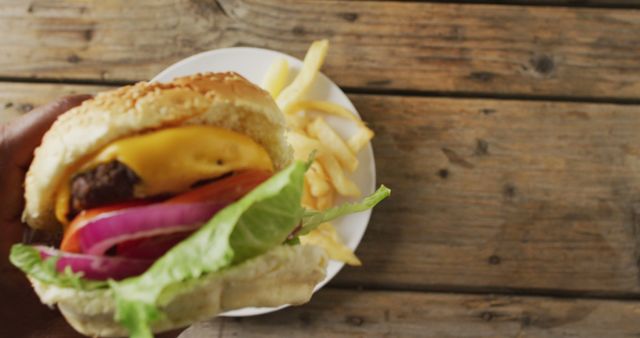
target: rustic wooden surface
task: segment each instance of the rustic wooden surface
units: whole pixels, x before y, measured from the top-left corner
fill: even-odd
[[[350,97],[377,134],[374,143],[379,181],[391,186],[395,195],[375,212],[359,254],[367,263],[362,269],[350,269],[341,274],[340,282],[368,285],[420,288],[442,285],[477,288],[516,288],[628,293],[640,291],[640,275],[637,264],[639,251],[640,169],[640,106],[625,105],[471,99],[427,98],[358,95]]]
[[[437,338],[488,337],[638,337],[637,319],[640,314],[640,304],[632,302],[596,300],[557,299],[541,297],[511,297],[484,295],[459,295],[404,292],[374,292],[329,289],[320,291],[309,304],[272,314],[250,318],[226,318],[197,324],[182,334],[180,338],[192,338],[209,337],[214,332],[220,337],[282,337],[284,329],[287,337],[428,337]]]
[[[215,320],[190,329],[185,336],[319,336],[524,337],[629,337],[640,335],[640,175],[640,0],[585,0],[498,1],[494,4],[449,4],[444,2],[362,1],[120,1],[101,2],[0,0],[0,123],[7,122],[56,97],[72,93],[91,93],[150,77],[178,59],[201,51],[228,46],[255,46],[276,49],[301,57],[312,39],[329,37],[332,45],[324,72],[346,90],[356,107],[377,134],[374,144],[379,182],[392,187],[393,197],[377,208],[358,252],[365,266],[345,269],[307,305],[256,318]],[[70,337],[61,319],[41,325],[33,337]]]
[[[121,81],[148,79],[173,62],[201,51],[222,47],[255,46],[279,50],[301,57],[312,39],[329,38],[332,43],[331,53],[324,68],[325,72],[342,86],[363,89],[470,93],[492,95],[528,95],[537,96],[635,98],[640,90],[638,59],[640,53],[639,14],[637,10],[400,2],[243,0],[137,1],[135,6],[126,0],[112,1],[80,2],[67,0],[43,1],[4,0],[0,2],[0,44],[1,48],[0,77],[75,79]]]

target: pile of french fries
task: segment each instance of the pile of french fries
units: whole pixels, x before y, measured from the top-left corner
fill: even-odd
[[[288,139],[293,148],[295,159],[306,161],[312,152],[316,152],[315,160],[305,175],[304,189],[302,203],[304,207],[322,211],[333,206],[336,195],[351,197],[360,197],[360,191],[348,174],[354,172],[359,165],[356,155],[371,139],[374,134],[356,115],[340,105],[327,101],[306,100],[305,96],[315,79],[323,63],[328,51],[328,40],[314,41],[306,54],[301,70],[290,84],[285,86],[289,75],[289,65],[285,59],[279,59],[271,65],[264,78],[263,88],[271,94],[284,114],[288,125]],[[331,258],[352,265],[362,265],[351,249],[346,247],[331,224],[325,223],[310,233],[301,237],[301,242],[320,246],[326,250]],[[346,141],[324,120],[324,115],[332,115],[341,117],[357,126],[357,132]]]

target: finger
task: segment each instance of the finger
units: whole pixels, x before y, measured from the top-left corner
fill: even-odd
[[[0,208],[0,224],[3,235],[3,240],[14,241],[19,233],[18,229],[4,225],[4,223],[11,224],[18,220],[23,203],[22,192],[22,183],[24,179],[24,173],[19,166],[14,163],[14,155],[13,146],[9,146],[8,134],[8,130],[7,126],[0,126],[0,195],[2,196],[3,208]],[[2,244],[2,248],[6,247]]]
[[[11,168],[11,170],[5,170],[5,166],[0,165],[0,193],[2,197],[2,207],[0,210],[0,224],[6,222],[14,222],[19,219],[23,203],[22,190],[22,183],[24,179],[24,173],[20,170],[16,168]]]
[[[57,117],[70,109],[79,105],[84,101],[92,97],[91,95],[74,95],[64,97],[45,105],[38,107],[6,127],[7,146],[12,156],[13,161],[17,166],[25,167],[29,164],[32,158],[34,149],[40,144],[42,137]]]
[[[76,95],[61,98],[53,102],[35,109],[9,125],[0,125],[0,174],[0,194],[3,198],[3,207],[0,211],[0,222],[13,222],[18,219],[23,204],[22,191],[22,183],[25,177],[22,168],[27,167],[31,160],[35,147],[40,143],[42,136],[59,115],[76,106],[92,96],[88,95]]]

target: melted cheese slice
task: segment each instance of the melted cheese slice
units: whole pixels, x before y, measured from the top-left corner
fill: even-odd
[[[169,193],[178,193],[188,190],[192,184],[200,180],[214,178],[236,170],[253,169],[273,171],[273,164],[266,150],[250,138],[242,134],[225,129],[207,126],[187,126],[167,129],[121,139],[107,146],[79,166],[80,169],[66,175],[56,197],[56,216],[63,224],[67,223],[66,216],[70,199],[69,182],[75,173],[88,170],[99,164],[116,160],[126,165],[140,177],[140,183],[134,187],[134,196],[145,197]]]

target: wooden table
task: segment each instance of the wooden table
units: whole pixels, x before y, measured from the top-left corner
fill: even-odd
[[[358,253],[365,265],[360,268],[346,268],[308,304],[260,317],[216,320],[188,329],[187,337],[218,335],[222,337],[342,336],[391,337],[637,337],[640,332],[640,2],[636,0],[513,0],[487,4],[385,1],[204,1],[40,1],[0,0],[0,119],[7,121],[55,97],[69,93],[90,93],[149,78],[175,61],[201,51],[230,46],[255,46],[276,49],[302,58],[312,39],[329,38],[332,44],[324,71],[345,90],[376,134],[374,145],[379,181],[393,188],[393,197],[376,209]],[[63,323],[56,323],[32,336],[72,337]]]

